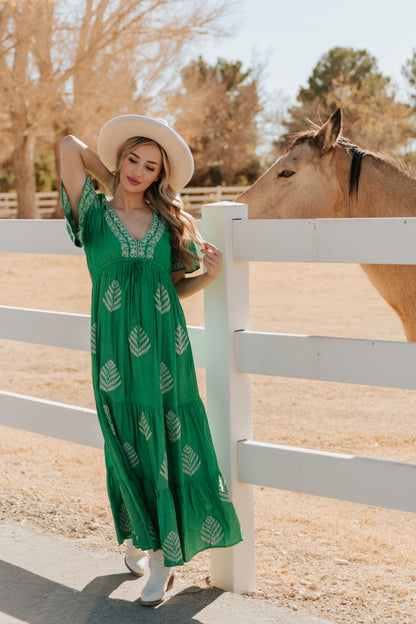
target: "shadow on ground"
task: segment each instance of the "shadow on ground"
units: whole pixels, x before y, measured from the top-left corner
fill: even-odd
[[[1,587],[0,608],[0,622],[2,613],[31,624],[125,624],[129,622],[151,623],[178,622],[182,624],[196,624],[201,621],[196,617],[198,613],[217,599],[223,592],[213,588],[203,589],[191,586],[172,596],[167,601],[156,607],[143,607],[138,600],[132,602],[110,596],[125,582],[139,582],[129,574],[113,574],[96,577],[81,591],[70,588],[11,564],[3,561],[0,564],[0,583]]]

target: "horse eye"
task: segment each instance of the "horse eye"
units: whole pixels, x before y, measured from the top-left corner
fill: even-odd
[[[278,178],[288,178],[294,175],[296,173],[293,171],[287,170],[283,170],[278,174]]]

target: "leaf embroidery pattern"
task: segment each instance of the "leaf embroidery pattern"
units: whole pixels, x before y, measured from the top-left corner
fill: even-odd
[[[132,531],[131,530],[131,524],[129,515],[126,507],[124,503],[122,503],[120,507],[119,516],[119,523],[121,530],[128,532]]]
[[[165,452],[163,461],[161,465],[160,473],[167,481],[168,479],[168,465],[166,452]]]
[[[130,333],[128,338],[130,350],[134,356],[139,357],[143,355],[151,348],[151,344],[149,338],[142,328],[137,325]]]
[[[112,434],[116,436],[116,432],[112,417],[109,409],[107,405],[103,405],[103,410],[109,425]]]
[[[165,287],[159,282],[159,286],[155,294],[154,301],[155,299],[155,306],[158,311],[162,314],[167,313],[170,309],[170,300],[169,295]]]
[[[178,325],[175,331],[175,349],[177,354],[182,355],[187,348],[189,344],[189,339],[187,333],[181,325]]]
[[[97,322],[94,322],[91,327],[90,341],[91,349],[91,353],[96,354],[96,348],[97,328]]]
[[[162,394],[163,394],[169,391],[173,388],[174,384],[172,376],[168,369],[166,365],[162,362],[161,364],[160,371],[161,379],[160,383],[161,389]]]
[[[224,537],[224,533],[220,523],[211,516],[208,516],[204,522],[201,531],[201,539],[205,542],[212,546],[216,546]]]
[[[138,455],[136,452],[130,444],[126,442],[122,445],[126,453],[129,463],[132,468],[134,468],[140,464],[140,460]]]
[[[187,444],[182,451],[182,464],[184,473],[191,476],[195,474],[198,470],[201,464],[201,460],[194,450]]]
[[[173,411],[169,411],[166,416],[166,427],[170,441],[175,442],[179,440],[181,436],[181,424],[179,419]]]
[[[144,413],[142,413],[139,423],[139,429],[145,438],[147,442],[150,438],[152,434],[152,432],[150,428]]]
[[[182,552],[179,538],[178,534],[171,530],[163,543],[163,551],[167,559],[173,562],[177,563],[182,561]]]
[[[226,484],[224,479],[220,474],[219,479],[219,493],[220,499],[224,502],[231,502],[231,498],[230,498]]]
[[[109,312],[113,312],[121,307],[121,302],[122,292],[119,284],[117,280],[114,280],[107,289],[105,293],[103,298],[103,302]]]
[[[101,369],[100,374],[100,378],[99,385],[102,390],[106,392],[110,392],[114,390],[122,383],[121,380],[120,374],[116,366],[112,360],[109,360]]]

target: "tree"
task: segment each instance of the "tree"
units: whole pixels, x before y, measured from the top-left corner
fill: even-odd
[[[334,82],[342,77],[348,77],[351,84],[358,88],[362,87],[364,83],[369,86],[374,93],[384,90],[390,82],[390,78],[384,76],[378,71],[376,58],[371,56],[367,50],[357,50],[350,48],[334,47],[321,57],[308,80],[308,87],[300,87],[297,100],[302,103],[309,101],[313,101],[328,94],[332,89]]]
[[[410,98],[414,108],[416,111],[416,51],[414,48],[411,58],[407,60],[402,68],[402,74],[407,81],[410,88]]]
[[[7,104],[11,138],[13,146],[12,155],[12,160],[16,181],[17,195],[19,204],[28,210],[23,209],[21,216],[25,217],[31,215],[35,212],[34,196],[35,192],[34,157],[35,131],[31,130],[38,125],[38,119],[36,113],[36,104],[33,108],[28,105],[32,94],[30,90],[30,71],[33,63],[31,53],[30,34],[33,33],[36,13],[32,2],[26,8],[17,3],[8,2],[0,6],[0,68],[4,81],[3,85],[5,100]],[[13,43],[13,36],[17,40]]]
[[[414,134],[415,118],[408,105],[396,100],[396,94],[390,83],[390,78],[382,75],[378,69],[376,59],[365,50],[357,50],[337,47],[332,49],[321,58],[313,70],[306,87],[300,87],[297,99],[299,103],[288,110],[290,117],[285,121],[286,132],[279,142],[280,149],[285,148],[290,140],[290,135],[305,128],[306,119],[318,124],[329,117],[340,106],[343,110],[343,134],[350,139],[368,149],[376,151],[383,150],[393,152],[403,147]]]
[[[84,0],[68,3],[62,0],[9,0],[0,4],[0,69],[3,79],[7,119],[13,146],[12,159],[19,205],[18,217],[28,218],[36,215],[35,200],[34,151],[37,137],[41,135],[53,145],[58,143],[63,133],[88,131],[92,137],[108,116],[132,110],[140,103],[142,109],[156,93],[154,86],[161,74],[156,71],[163,66],[173,71],[185,46],[196,38],[209,33],[221,33],[217,23],[225,9],[225,2],[200,7],[196,0]]]
[[[200,57],[184,68],[181,75],[182,83],[177,92],[173,94],[168,103],[175,116],[175,126],[188,142],[193,152],[195,163],[195,171],[192,181],[197,185],[222,184],[230,185],[239,182],[252,181],[258,176],[259,162],[255,152],[258,142],[258,132],[256,118],[262,108],[258,92],[258,81],[252,68],[244,72],[240,61],[232,62],[219,58],[215,65],[209,65]]]

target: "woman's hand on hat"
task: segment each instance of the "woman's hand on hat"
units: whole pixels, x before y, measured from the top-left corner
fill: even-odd
[[[216,279],[220,274],[222,270],[223,262],[223,257],[221,253],[215,246],[208,242],[204,242],[203,248],[200,250],[203,255],[203,263],[205,267],[207,273],[212,279]]]

